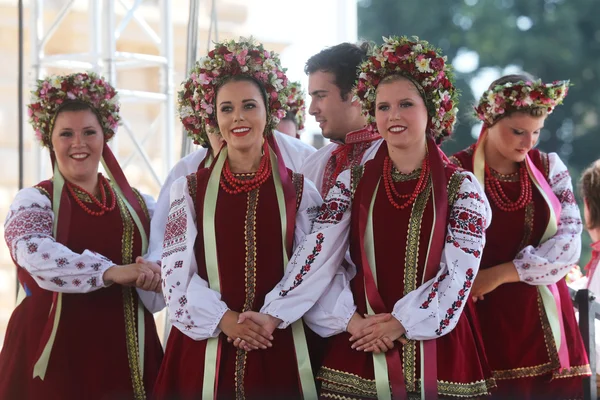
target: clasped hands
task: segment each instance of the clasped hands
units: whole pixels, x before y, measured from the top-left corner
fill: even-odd
[[[123,265],[115,265],[109,268],[104,272],[103,277],[105,284],[109,284],[114,283],[126,286],[133,286],[142,290],[161,293],[161,274],[160,267],[157,263],[146,260],[141,257],[137,257],[135,263]]]
[[[350,340],[352,349],[359,351],[378,353],[383,353],[394,348],[394,342],[398,341],[403,344],[407,344],[408,340],[405,335],[406,330],[399,321],[389,313],[363,316],[355,312],[348,324],[347,330],[351,335]]]
[[[247,351],[269,348],[273,346],[272,342],[274,338],[272,334],[277,327],[282,323],[282,320],[271,316],[271,315],[250,311],[239,313],[228,309],[223,316],[218,326],[227,337],[227,341],[232,344],[237,348]]]

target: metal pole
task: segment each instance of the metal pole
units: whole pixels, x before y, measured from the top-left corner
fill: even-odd
[[[173,38],[172,9],[170,0],[162,0],[162,34],[163,40],[161,44],[162,55],[166,59],[166,63],[162,69],[163,74],[162,81],[164,86],[162,92],[166,94],[166,99],[164,107],[164,121],[165,127],[164,150],[165,155],[163,169],[165,177],[173,166],[173,139],[175,118],[174,77],[174,57]]]
[[[189,15],[187,35],[187,45],[186,68],[185,75],[187,76],[193,67],[197,58],[198,38],[198,29],[199,7],[199,0],[190,0]],[[182,140],[181,157],[183,157],[190,153],[192,142],[187,136],[185,129],[183,130]]]
[[[584,399],[597,399],[596,375],[595,336],[595,311],[594,309],[595,301],[594,297],[589,290],[586,289],[577,291],[576,297],[576,301],[578,305],[579,315],[579,326],[584,345],[588,355],[590,367],[593,374],[589,377],[584,377]]]
[[[18,168],[18,187],[20,191],[24,186],[24,173],[23,169],[24,163],[24,129],[23,125],[24,113],[24,103],[23,92],[24,88],[23,79],[23,0],[19,0],[18,5],[18,24],[19,30],[18,39],[19,43],[18,48],[18,136],[19,165]]]
[[[103,9],[104,22],[103,29],[103,58],[105,74],[105,78],[115,87],[117,86],[116,82],[117,78],[115,62],[114,56],[116,51],[116,39],[114,35],[115,31],[115,11],[114,0],[104,0]],[[117,159],[118,159],[118,151],[119,135],[115,135],[112,140],[110,145]]]
[[[99,17],[102,12],[102,7],[101,0],[90,0],[90,12],[89,16],[90,30],[90,38],[91,46],[90,44],[92,70],[97,73],[102,74],[103,63],[101,55],[102,53],[102,43],[101,39],[102,33],[101,21]]]
[[[44,49],[41,45],[44,33],[43,26],[44,17],[43,0],[34,0],[30,2],[31,21],[30,32],[31,50],[31,57],[32,73],[31,80],[33,85],[37,80],[41,78],[42,72],[42,60],[44,53]],[[44,157],[44,152],[42,146],[36,141],[34,141],[34,152],[37,153],[36,162],[36,169],[37,171],[35,179],[40,182],[44,178],[47,161],[47,157]]]

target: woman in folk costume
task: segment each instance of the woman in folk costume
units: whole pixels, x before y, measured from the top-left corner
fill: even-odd
[[[304,122],[306,118],[305,93],[301,86],[300,82],[290,82],[289,86],[290,94],[288,97],[287,103],[289,110],[277,126],[277,130],[289,136],[300,139],[300,133],[304,128]]]
[[[322,398],[366,399],[405,399],[424,395],[426,399],[455,396],[474,398],[487,395],[491,386],[480,341],[472,332],[471,319],[461,315],[471,313],[470,305],[465,308],[473,281],[477,273],[490,214],[482,189],[473,176],[448,163],[436,144],[451,133],[456,119],[457,94],[446,58],[427,42],[412,38],[384,38],[384,43],[361,67],[355,94],[385,140],[374,158],[365,165],[343,172],[328,196],[316,222],[336,224],[341,238],[350,230],[350,251],[356,270],[338,274],[330,288],[304,318],[322,337],[334,335],[319,374]],[[345,246],[333,239],[328,245]]]
[[[171,188],[171,204],[164,241],[162,260],[163,289],[173,327],[167,343],[165,358],[155,388],[157,399],[225,398],[248,399],[316,398],[316,392],[303,324],[299,320],[325,289],[335,273],[337,265],[332,263],[326,268],[318,268],[330,258],[338,260],[343,257],[343,249],[320,250],[323,244],[322,233],[310,234],[313,219],[322,201],[314,185],[285,166],[272,135],[274,127],[284,115],[288,96],[287,79],[277,56],[251,40],[242,39],[218,44],[208,57],[198,62],[189,79],[184,82],[179,111],[186,129],[195,135],[204,137],[209,129],[219,131],[226,143],[211,166],[177,180]],[[240,322],[239,314],[248,311],[261,311],[263,319],[258,324],[249,319]],[[287,261],[294,248],[296,252],[291,260]]]
[[[169,197],[171,185],[179,178],[186,176],[195,172],[199,169],[209,167],[222,146],[223,138],[218,131],[208,130],[206,137],[192,136],[194,143],[201,146],[196,150],[183,158],[172,168],[164,182],[157,200],[155,213],[151,223],[150,250],[149,259],[159,259],[161,255],[167,217],[169,209]],[[302,130],[305,118],[304,93],[300,91],[299,84],[290,83],[291,92],[288,98],[289,111],[280,122],[273,134],[274,138],[277,143],[286,167],[295,172],[299,171],[305,159],[310,155],[316,152],[315,148],[299,140],[295,140],[296,133],[291,136],[282,131],[287,128],[297,132]],[[179,94],[184,95],[185,91]]]
[[[488,360],[498,384],[497,398],[556,399],[582,397],[582,377],[591,374],[564,277],[578,261],[580,254],[582,225],[579,211],[572,190],[571,179],[566,167],[555,152],[547,154],[534,148],[548,113],[563,102],[568,90],[569,82],[542,83],[521,75],[510,75],[493,82],[481,98],[476,109],[477,115],[484,123],[478,143],[454,155],[453,161],[474,174],[484,186],[492,207],[493,221],[487,233],[488,239],[482,261],[482,268],[474,284],[472,295],[478,299],[476,306]]]
[[[38,81],[29,109],[30,121],[43,146],[49,148],[53,166],[53,178],[19,192],[11,206],[5,225],[5,239],[17,268],[17,274],[20,285],[18,304],[10,320],[0,359],[0,399],[103,399],[110,398],[145,399],[154,383],[163,356],[152,314],[164,306],[160,290],[160,271],[157,265],[135,263],[137,258],[145,253],[153,201],[130,187],[106,142],[115,134],[119,118],[119,106],[114,88],[95,73],[76,73],[71,75],[51,77]],[[110,181],[97,170],[102,159]]]

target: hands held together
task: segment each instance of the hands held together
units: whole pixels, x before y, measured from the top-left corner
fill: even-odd
[[[157,293],[161,293],[161,274],[160,267],[157,263],[146,260],[141,257],[137,257],[135,263],[124,265],[116,265],[109,268],[103,273],[103,279],[106,284],[114,283],[127,286],[134,286],[145,291],[152,291]]]
[[[395,341],[406,344],[408,340],[405,335],[405,329],[399,321],[389,313],[383,314],[369,315],[361,316],[357,313],[355,313],[348,324],[347,331],[352,335],[350,339],[352,343],[351,348],[359,351],[381,353],[393,349]]]
[[[248,311],[240,314],[229,309],[223,316],[219,324],[219,327],[227,337],[228,342],[233,344],[236,348],[240,348],[246,351],[265,349],[272,347],[273,335],[274,330],[281,324],[282,320],[269,315],[252,311]]]

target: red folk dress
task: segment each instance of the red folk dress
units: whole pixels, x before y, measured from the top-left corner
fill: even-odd
[[[387,309],[406,329],[409,342],[405,345],[397,345],[392,351],[401,361],[407,393],[412,397],[420,397],[421,383],[421,361],[420,340],[435,339],[437,344],[437,387],[440,397],[456,396],[474,398],[487,395],[493,385],[485,361],[480,338],[475,335],[472,328],[473,308],[468,299],[468,293],[477,271],[483,245],[487,215],[485,201],[481,195],[479,185],[472,183],[473,177],[460,172],[453,165],[444,165],[447,182],[449,210],[445,245],[437,275],[429,281],[422,283],[429,247],[433,218],[432,181],[417,198],[413,206],[402,209],[395,208],[388,199],[383,182],[379,184],[373,205],[372,220],[377,289]],[[369,168],[378,168],[377,161],[386,149],[383,143],[378,154],[364,166],[364,177],[360,168],[344,172],[326,199],[327,212],[318,214],[317,222],[323,224],[325,219],[340,226],[349,223],[351,256],[357,270],[356,275],[342,292],[351,290],[351,295],[339,294],[340,289],[333,288],[327,293],[339,295],[335,310],[323,311],[313,310],[305,317],[307,322],[325,324],[343,320],[340,314],[347,314],[345,322],[337,328],[340,333],[332,337],[318,379],[322,382],[320,398],[375,399],[377,394],[373,354],[351,350],[346,325],[354,310],[362,315],[367,312],[360,235],[366,235],[359,227],[358,208],[365,206],[359,202],[366,180],[382,177],[382,171],[368,177]],[[393,172],[394,185],[399,194],[411,194],[416,187],[420,170],[407,175]],[[324,310],[329,301],[323,299],[319,303]],[[348,214],[345,209],[351,209],[351,220],[347,222]],[[348,303],[345,307],[338,303]]]
[[[17,277],[27,295],[14,311],[9,322],[0,359],[0,399],[122,399],[143,398],[151,392],[163,355],[152,313],[144,309],[145,346],[143,372],[130,366],[138,359],[137,311],[140,300],[135,289],[118,285],[104,286],[101,275],[109,266],[132,263],[141,251],[141,239],[133,221],[122,200],[118,197],[115,209],[99,217],[88,214],[71,198],[68,238],[64,246],[52,239],[52,181],[43,181],[34,188],[25,189],[17,195],[6,224],[5,237],[14,260],[23,266],[17,266]],[[54,321],[51,311],[54,292],[62,291],[62,310],[44,381],[33,377],[33,369],[47,340]],[[86,194],[77,193],[78,197],[92,207]]]
[[[520,210],[509,212],[499,209],[492,200],[492,222],[487,231],[487,241],[481,264],[482,269],[513,261],[521,278],[521,282],[501,285],[476,304],[480,327],[488,359],[498,386],[495,398],[546,399],[563,399],[582,398],[582,377],[591,373],[564,277],[578,261],[582,226],[578,208],[573,194],[569,172],[555,153],[545,154],[534,148],[528,153],[536,167],[543,173],[562,206],[558,232],[542,246],[540,242],[549,219],[549,209],[540,193],[532,183],[532,202]],[[570,362],[569,368],[560,372],[558,354],[548,319],[536,286],[556,283],[562,299],[568,299],[561,302],[564,327]],[[520,191],[519,174],[501,175],[492,171],[499,180],[503,190],[513,200],[518,198]],[[468,171],[473,171],[474,145],[452,156],[452,161]]]

